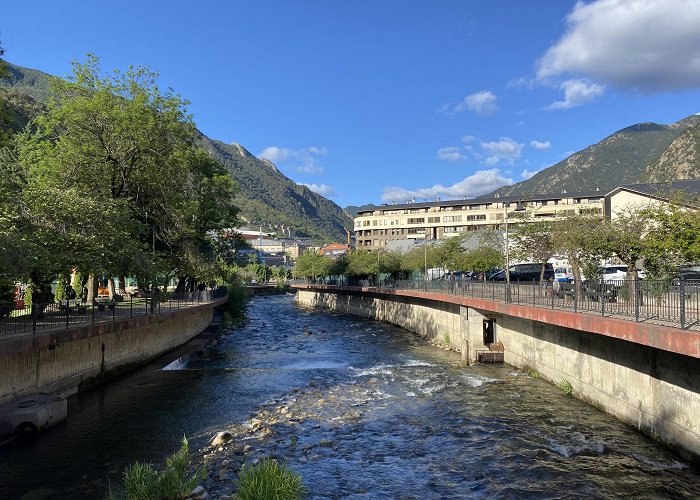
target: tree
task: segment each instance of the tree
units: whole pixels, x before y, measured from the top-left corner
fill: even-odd
[[[111,76],[101,74],[98,59],[89,55],[85,64],[73,63],[73,75],[69,80],[53,79],[51,86],[52,96],[46,113],[36,120],[36,133],[22,135],[17,151],[30,183],[43,189],[72,192],[84,220],[109,217],[112,221],[127,221],[128,233],[119,232],[120,241],[111,246],[109,228],[93,234],[101,251],[80,269],[110,275],[136,274],[142,285],[157,273],[204,274],[213,272],[214,249],[206,234],[209,229],[234,226],[236,211],[233,201],[235,186],[225,169],[195,145],[198,135],[186,107],[188,103],[170,90],[162,94],[156,83],[157,74],[144,67],[129,67],[126,72],[115,71]],[[83,249],[78,247],[73,254],[83,254]]]
[[[309,250],[298,257],[294,273],[296,277],[308,278],[312,278],[328,276],[331,268],[333,264],[333,260],[328,257],[321,254],[320,252]]]
[[[549,221],[536,220],[531,222],[523,224],[518,224],[514,229],[512,237],[515,243],[512,252],[515,258],[519,260],[527,260],[541,264],[540,278],[540,282],[543,282],[546,263],[555,253],[554,249],[552,225]]]
[[[557,252],[567,258],[574,272],[576,292],[579,296],[581,292],[581,269],[595,264],[596,268],[600,260],[607,257],[604,241],[604,234],[601,230],[602,221],[599,217],[590,215],[573,214],[552,223],[552,243]]]

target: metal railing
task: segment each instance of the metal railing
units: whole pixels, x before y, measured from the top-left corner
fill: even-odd
[[[50,330],[63,329],[70,329],[78,326],[111,322],[143,316],[156,315],[171,311],[213,302],[227,297],[227,288],[220,288],[213,290],[166,294],[160,296],[139,298],[132,297],[119,301],[112,301],[107,298],[98,298],[89,303],[78,300],[68,300],[47,304],[28,305],[21,308],[13,306],[0,306],[0,338],[13,335],[30,335]]]
[[[647,322],[688,329],[700,329],[700,281],[680,279],[676,280],[656,280],[646,279],[587,282],[581,284],[531,281],[513,281],[509,283],[503,281],[439,280],[395,280],[391,279],[363,280],[341,277],[323,280],[297,280],[298,283],[374,288],[378,290],[413,290],[462,296],[502,302],[612,317],[639,322]]]

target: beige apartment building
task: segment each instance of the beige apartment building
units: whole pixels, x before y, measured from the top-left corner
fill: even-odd
[[[599,214],[602,218],[604,211],[604,193],[596,191],[591,193],[585,193],[546,195],[498,197],[474,199],[383,205],[373,210],[359,212],[354,220],[354,228],[357,248],[373,250],[386,246],[393,240],[418,239],[442,239],[461,235],[466,232],[488,229],[504,229],[506,220],[510,223],[555,218],[573,214]]]

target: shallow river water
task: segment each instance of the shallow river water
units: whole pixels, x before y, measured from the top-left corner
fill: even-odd
[[[302,476],[311,498],[543,498],[612,498],[700,498],[700,471],[670,451],[603,412],[563,394],[558,388],[506,365],[461,367],[458,354],[437,349],[416,335],[396,327],[354,317],[333,314],[297,306],[289,295],[254,298],[249,307],[250,322],[198,353],[179,370],[159,370],[168,360],[162,360],[108,385],[69,400],[69,421],[30,441],[18,441],[0,448],[0,499],[13,499],[31,491],[31,498],[103,498],[109,483],[118,484],[123,465],[139,459],[158,463],[177,448],[182,435],[188,435],[196,459],[210,470],[204,485],[214,497],[234,492],[235,471],[240,465],[269,455],[281,459]],[[231,430],[235,439],[222,451],[206,447],[210,437],[220,430]]]

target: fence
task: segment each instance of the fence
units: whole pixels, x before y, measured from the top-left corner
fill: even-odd
[[[395,280],[391,279],[373,280],[360,280],[344,277],[330,279],[299,281],[303,283],[315,283],[330,285],[371,287],[380,290],[416,290],[426,292],[436,292],[503,302],[592,314],[631,320],[638,322],[649,322],[687,329],[700,329],[700,280],[649,280],[645,279],[587,282],[577,286],[571,283],[559,283],[532,281],[513,281],[509,283],[503,281],[439,280]]]
[[[111,301],[105,298],[86,303],[79,300],[70,300],[47,304],[31,305],[18,309],[13,306],[0,307],[0,337],[12,335],[28,335],[49,330],[73,328],[77,326],[110,322],[142,316],[153,315],[212,302],[227,297],[227,288],[220,288],[215,290],[209,290],[186,293],[165,294],[161,297],[131,298],[121,301]]]

